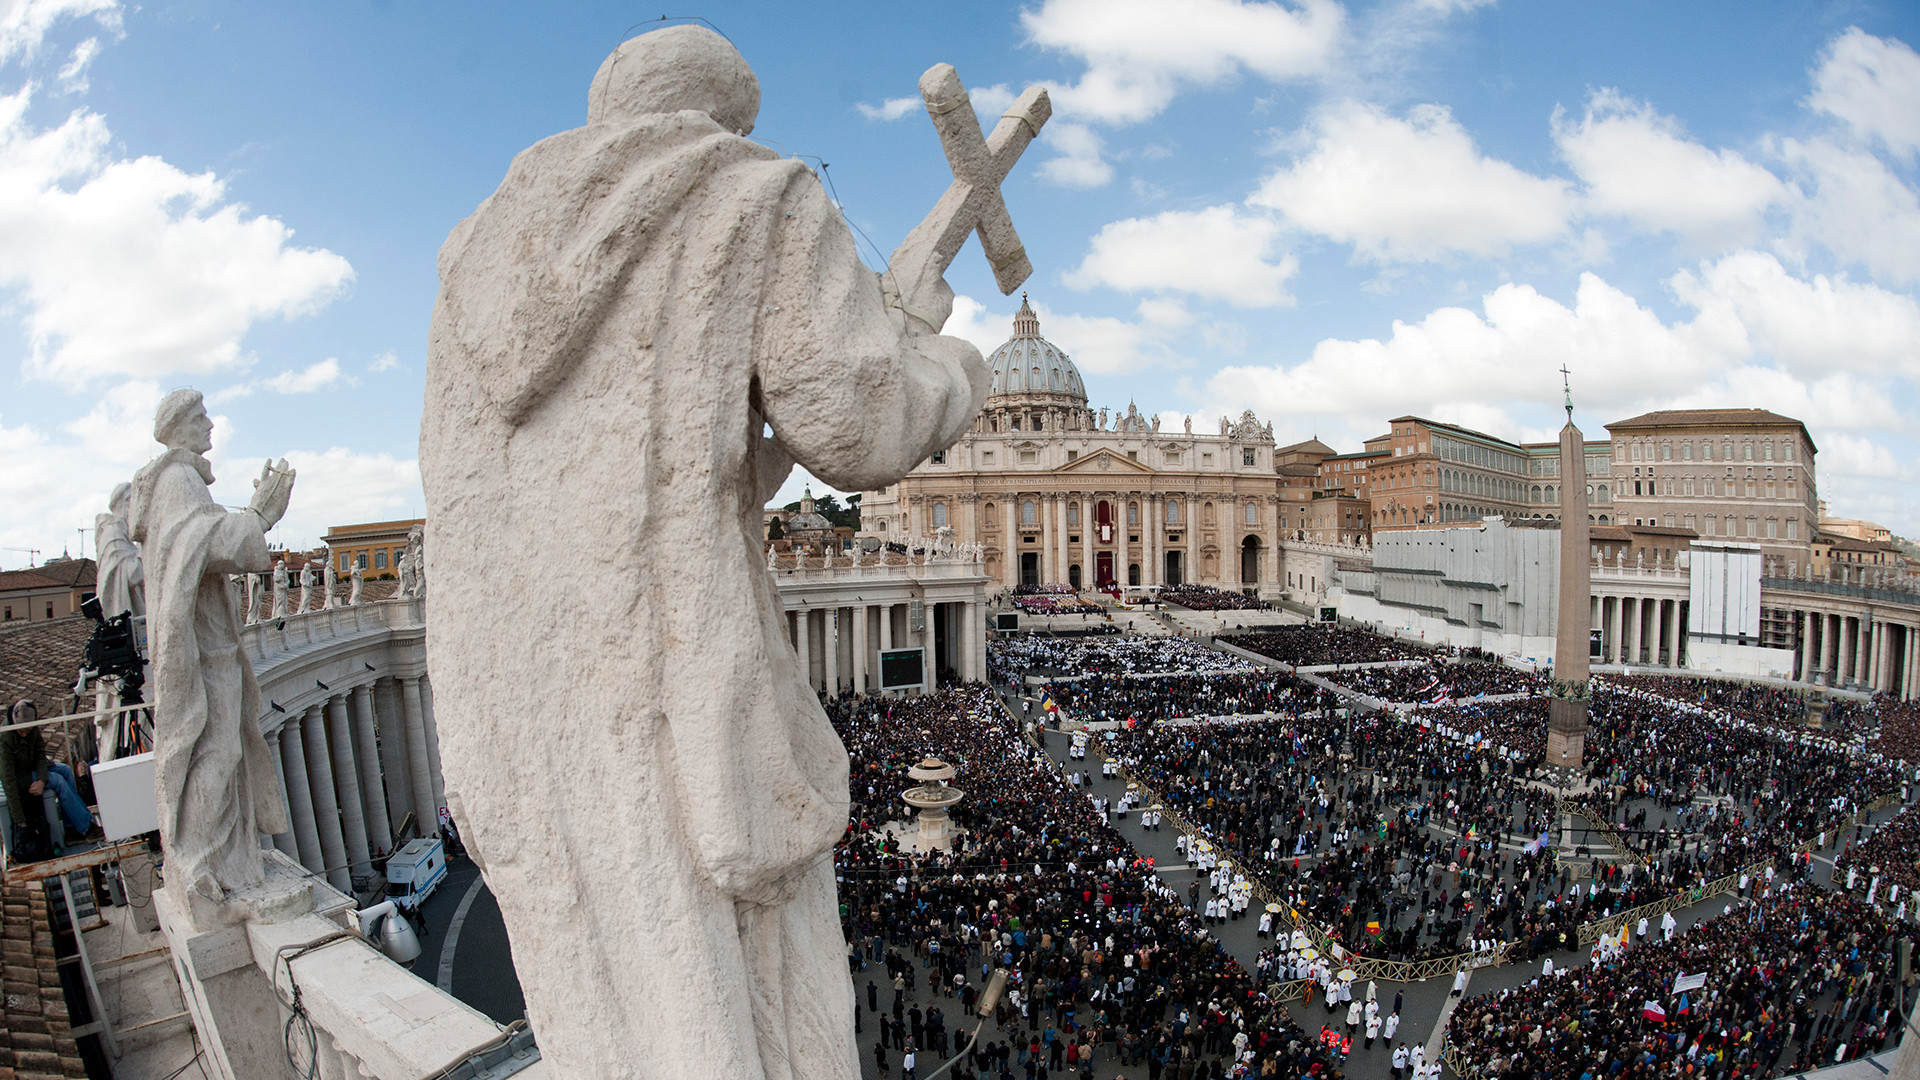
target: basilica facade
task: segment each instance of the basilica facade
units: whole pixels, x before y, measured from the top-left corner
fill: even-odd
[[[891,544],[949,535],[957,543],[982,545],[988,581],[1001,586],[1063,584],[1081,588],[1199,583],[1235,590],[1281,591],[1280,540],[1303,526],[1314,484],[1294,478],[1275,445],[1273,429],[1248,411],[1236,422],[1222,416],[1217,431],[1168,430],[1130,405],[1124,414],[1091,409],[1081,376],[1065,353],[1041,337],[1038,319],[1024,297],[1009,340],[988,356],[993,385],[981,415],[958,443],[920,463],[895,486],[862,493],[860,536]]]

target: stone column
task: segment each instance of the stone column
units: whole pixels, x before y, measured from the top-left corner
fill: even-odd
[[[324,869],[326,864],[319,837],[299,718],[289,717],[280,730],[280,745],[282,756],[282,774],[287,784],[287,794],[299,860],[307,869],[318,872]]]
[[[797,662],[804,679],[811,689],[814,685],[811,670],[811,611],[806,608],[800,608],[793,612],[795,629],[794,638]]]
[[[390,827],[405,820],[408,814],[415,812],[412,789],[409,779],[412,774],[408,756],[408,742],[400,689],[397,680],[391,677],[380,677],[373,687],[374,716],[379,738],[379,758],[383,776],[392,777],[392,781],[385,784]]]
[[[282,758],[281,735],[279,728],[265,734],[265,738],[272,756],[289,822],[295,821],[292,807],[292,798],[288,787],[286,772]],[[272,845],[298,861],[298,847],[292,830],[272,836]]]
[[[859,694],[867,692],[868,688],[866,679],[869,661],[867,626],[870,608],[864,604],[852,608],[853,618],[851,641],[852,659],[851,671],[852,693]]]
[[[877,605],[879,630],[878,637],[878,650],[883,652],[893,649],[893,621],[892,612],[896,605],[890,604]]]
[[[1054,564],[1061,557],[1054,550],[1054,496],[1041,496],[1033,509],[1041,521],[1041,584],[1049,584],[1067,579],[1056,574]]]
[[[362,685],[352,689],[350,706],[354,735],[354,757],[360,772],[360,785],[366,808],[366,825],[369,845],[384,852],[392,851],[392,835],[375,722],[372,686]]]
[[[1872,653],[1873,661],[1871,667],[1873,687],[1876,691],[1885,690],[1890,673],[1887,654],[1890,641],[1888,633],[1888,624],[1883,621],[1876,621],[1873,628],[1872,641]]]
[[[985,681],[983,659],[985,647],[985,607],[980,597],[974,596],[968,599],[964,608],[966,615],[966,660],[965,677],[972,681]],[[1089,570],[1083,564],[1083,582]],[[1085,526],[1084,511],[1082,518],[1083,531]]]
[[[1626,659],[1623,663],[1634,664],[1639,663],[1643,613],[1640,599],[1636,597],[1623,597],[1622,602],[1626,609],[1625,623],[1626,635],[1624,640]]]
[[[1128,571],[1129,558],[1129,539],[1131,527],[1128,516],[1128,506],[1131,496],[1123,491],[1118,493],[1117,506],[1115,582],[1123,589],[1128,586],[1130,579]]]
[[[340,809],[336,794],[322,707],[315,705],[306,710],[302,722],[305,755],[326,879],[343,893],[352,894],[347,852],[342,831]]]
[[[1858,622],[1852,616],[1842,616],[1841,621],[1841,629],[1836,638],[1840,653],[1836,667],[1836,675],[1840,682],[1852,682],[1854,678],[1855,658],[1857,652]]]
[[[830,697],[838,695],[840,686],[839,671],[839,611],[837,607],[828,609],[822,612],[822,625],[824,648],[823,662],[825,690]]]
[[[438,834],[438,808],[435,801],[419,677],[403,677],[399,679],[403,707],[406,744],[417,832],[423,836],[432,837]]]
[[[1677,638],[1678,616],[1678,603],[1670,599],[1659,601],[1659,616],[1662,621],[1662,639],[1666,654],[1664,662],[1667,666],[1677,668],[1679,664],[1679,651]]]
[[[351,874],[364,878],[371,874],[370,856],[359,770],[356,765],[352,745],[352,731],[347,713],[347,703],[345,695],[337,695],[329,699],[325,710],[338,803],[340,807],[345,848]]]
[[[1905,662],[1903,666],[1903,684],[1900,697],[1907,700],[1912,700],[1916,693],[1916,687],[1920,685],[1920,674],[1915,671],[1920,665],[1920,630],[1909,624],[1903,628],[1903,636],[1905,647]]]
[[[1063,496],[1055,499],[1058,582],[1069,583],[1070,552],[1068,514],[1068,499]]]
[[[443,775],[437,733],[437,719],[431,674],[425,674],[419,679],[428,752],[429,773],[436,811],[434,819],[434,829],[438,828],[438,808],[446,805]]]
[[[1624,605],[1623,598],[1616,596],[1607,598],[1607,603],[1610,609],[1609,618],[1609,631],[1607,649],[1615,664],[1623,664],[1625,655],[1624,634]]]
[[[1182,528],[1186,551],[1182,568],[1183,580],[1187,582],[1196,582],[1198,578],[1199,531],[1199,512],[1195,494],[1190,492],[1184,499],[1186,517],[1182,524]]]
[[[931,602],[923,602],[924,617],[922,630],[919,636],[919,642],[923,655],[923,693],[931,694],[937,690],[936,650],[935,652],[938,605]]]
[[[1807,630],[1806,612],[1795,608],[1794,615],[1795,639],[1795,649],[1796,653],[1794,675],[1795,681],[1806,682],[1807,664],[1806,636]]]
[[[1160,523],[1160,495],[1150,492],[1143,494],[1141,502],[1142,524],[1142,586],[1161,585],[1161,580],[1158,553],[1161,543],[1158,530]]]

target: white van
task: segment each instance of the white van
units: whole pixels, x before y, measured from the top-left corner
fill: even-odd
[[[406,910],[415,911],[432,893],[447,875],[446,859],[442,842],[438,839],[419,838],[410,841],[390,856],[387,865],[387,898]]]

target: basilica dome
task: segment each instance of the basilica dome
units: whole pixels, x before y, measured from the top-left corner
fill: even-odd
[[[992,376],[990,394],[995,396],[1044,394],[1063,395],[1084,406],[1087,396],[1080,374],[1065,352],[1040,336],[1038,320],[1024,294],[1022,304],[1014,319],[1014,335],[986,358]]]

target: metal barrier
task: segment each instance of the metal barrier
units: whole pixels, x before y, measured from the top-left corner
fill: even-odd
[[[1738,888],[1739,879],[1744,875],[1760,876],[1774,860],[1768,858],[1754,861],[1721,877],[1673,894],[1659,900],[1581,925],[1578,931],[1578,944],[1588,945],[1618,931],[1627,922],[1666,914]],[[1870,820],[1872,814],[1900,802],[1897,793],[1889,793],[1872,800],[1865,808],[1836,825],[1833,831],[1836,837],[1847,830]],[[1804,854],[1814,850],[1818,837],[1801,841],[1788,850],[1793,854]]]

